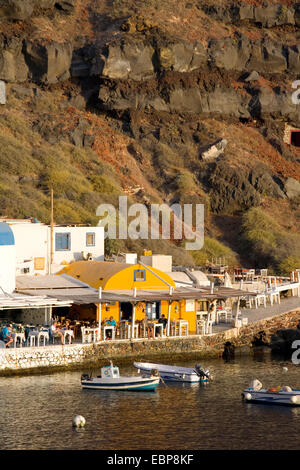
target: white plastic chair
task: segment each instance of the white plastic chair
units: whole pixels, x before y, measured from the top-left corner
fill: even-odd
[[[206,331],[206,324],[205,320],[197,320],[196,329],[196,333],[201,335],[205,335]]]
[[[29,346],[31,347],[35,346],[36,340],[36,335],[29,335],[28,339],[29,341]]]
[[[82,337],[82,343],[88,343],[92,342],[92,334],[90,332],[86,332],[84,327],[81,327]]]
[[[213,321],[212,315],[210,314],[208,314],[208,317],[205,323],[205,334],[212,334],[212,327],[214,322]]]

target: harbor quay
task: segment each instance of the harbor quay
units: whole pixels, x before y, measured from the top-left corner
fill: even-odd
[[[251,353],[257,337],[263,330],[265,339],[281,328],[296,329],[300,320],[300,270],[292,271],[289,276],[273,276],[265,269],[231,268],[222,262],[191,268],[174,264],[172,256],[144,250],[144,254],[124,253],[118,259],[104,259],[104,233],[96,227],[70,227],[56,226],[56,232],[35,220],[5,220],[0,223],[0,254],[5,262],[0,265],[0,358],[0,374],[36,373],[99,365],[110,360],[126,363],[136,359],[164,357],[176,361],[188,356],[198,358],[221,356],[229,342],[236,354]],[[29,246],[23,243],[28,235],[33,241]],[[49,233],[51,243],[45,248]]]
[[[101,341],[97,343],[75,344],[57,345],[0,350],[0,376],[19,375],[35,373],[47,373],[66,370],[81,369],[85,367],[99,367],[111,360],[115,360],[120,364],[131,362],[136,359],[151,358],[158,360],[166,357],[170,360],[198,359],[222,356],[225,343],[229,342],[234,346],[236,355],[250,355],[254,353],[253,343],[258,334],[264,332],[266,338],[269,338],[281,329],[296,329],[300,319],[300,309],[252,322],[242,327],[227,328],[210,335],[192,335],[188,336],[150,339],[141,339]]]

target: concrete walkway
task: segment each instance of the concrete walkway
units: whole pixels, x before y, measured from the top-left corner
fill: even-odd
[[[265,309],[262,305],[257,309],[254,308],[250,309],[249,308],[241,310],[241,314],[242,318],[247,316],[249,324],[251,323],[269,318],[285,313],[287,313],[293,310],[300,309],[300,297],[290,297],[287,299],[281,299],[281,304],[273,304],[272,307],[269,303]]]
[[[245,308],[241,309],[241,318],[248,318],[248,323],[252,323],[286,313],[287,313],[293,310],[300,309],[300,297],[290,297],[287,299],[281,299],[281,304],[273,304],[272,307],[269,303],[265,309],[262,305],[258,309],[252,308],[253,309]],[[230,323],[221,323],[213,326],[213,334],[219,333],[226,330],[233,328],[233,325]]]

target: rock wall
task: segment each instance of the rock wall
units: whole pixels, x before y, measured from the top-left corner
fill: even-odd
[[[34,14],[40,11],[47,10],[53,11],[58,10],[70,13],[74,10],[77,0],[0,0],[0,17],[5,17],[11,20],[27,20],[31,18]]]
[[[204,42],[197,41],[189,42],[171,35],[151,26],[142,31],[121,31],[117,38],[104,43],[87,43],[81,48],[69,41],[59,44],[53,40],[46,42],[42,39],[32,42],[25,33],[12,36],[3,35],[0,41],[0,79],[14,83],[29,80],[42,84],[53,84],[67,80],[71,77],[75,79],[97,78],[100,82],[99,105],[103,110],[139,110],[174,113],[193,113],[204,116],[211,115],[249,119],[254,117],[284,119],[300,125],[300,109],[291,100],[292,91],[290,81],[296,80],[300,63],[300,50],[296,41],[286,40],[284,34],[277,31],[273,34],[267,34],[269,28],[288,25],[296,28],[300,26],[300,4],[289,7],[266,3],[260,6],[233,3],[226,7],[208,3],[201,5],[205,13],[220,21],[238,25],[242,21],[247,21],[257,26],[259,39],[253,39],[237,30],[220,39],[208,38]],[[35,12],[52,11],[68,13],[74,11],[76,0],[54,1],[0,0],[0,14],[10,20],[28,20]]]
[[[288,6],[280,4],[265,2],[261,5],[253,5],[247,3],[229,2],[226,6],[220,5],[207,5],[203,4],[202,8],[205,13],[213,17],[217,20],[230,24],[238,24],[247,21],[248,23],[269,28],[276,26],[289,25],[295,26],[300,26],[300,8],[299,4]]]

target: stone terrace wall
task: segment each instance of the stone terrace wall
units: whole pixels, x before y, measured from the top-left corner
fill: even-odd
[[[282,328],[296,328],[300,318],[300,309],[274,317],[253,323],[241,328],[233,328],[212,336],[201,337],[195,336],[176,338],[161,338],[153,340],[135,340],[131,341],[125,340],[114,342],[109,341],[97,344],[78,344],[62,346],[60,345],[47,347],[0,350],[0,375],[21,374],[30,372],[46,372],[79,368],[89,365],[96,366],[110,359],[116,359],[120,362],[136,359],[167,356],[175,359],[186,356],[194,356],[198,358],[207,357],[217,357],[221,355],[226,341],[230,341],[237,347],[236,351],[249,354],[251,350],[251,343],[255,335],[261,331],[265,331],[267,338]]]

